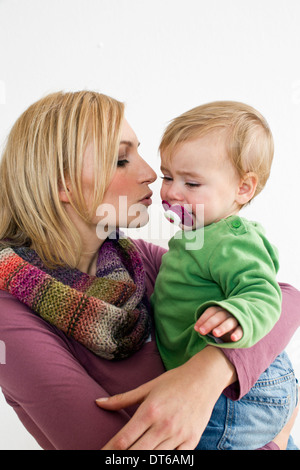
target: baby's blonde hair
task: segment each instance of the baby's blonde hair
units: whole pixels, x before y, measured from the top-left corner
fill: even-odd
[[[226,131],[228,157],[242,178],[247,172],[255,172],[258,178],[258,182],[254,197],[259,194],[265,185],[269,177],[274,153],[274,145],[272,133],[266,120],[259,112],[252,107],[243,103],[232,101],[216,101],[191,109],[173,120],[168,126],[165,131],[162,138],[159,149],[161,154],[169,161],[172,157],[172,153],[177,145],[200,137],[219,130]]]
[[[80,91],[76,92],[59,92],[51,94],[41,99],[28,108],[18,119],[9,134],[0,164],[0,240],[7,239],[7,243],[17,246],[26,245],[32,246],[47,266],[65,265],[76,267],[81,253],[81,240],[78,232],[65,211],[59,196],[59,187],[68,192],[66,177],[72,188],[72,198],[70,202],[81,217],[88,221],[100,203],[116,168],[121,129],[124,115],[124,104],[110,97],[91,91]],[[81,182],[84,152],[89,142],[94,144],[94,206],[90,210],[86,207]]]

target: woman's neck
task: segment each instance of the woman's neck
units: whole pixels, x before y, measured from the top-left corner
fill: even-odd
[[[91,253],[83,253],[81,257],[78,266],[77,264],[77,269],[82,272],[91,275],[91,276],[96,275],[97,262],[98,256],[98,248],[97,252]]]
[[[79,262],[76,267],[79,270],[90,275],[95,275],[96,273],[98,254],[101,247],[105,240],[98,237],[97,232],[97,225],[93,223],[88,223],[81,218],[74,210],[70,205],[66,205],[66,209],[68,214],[77,230],[80,236],[82,243],[82,247],[81,254]]]
[[[85,226],[83,230],[80,230],[78,226],[77,228],[79,231],[81,237],[82,243],[82,250],[80,260],[76,268],[81,271],[90,275],[96,275],[97,262],[99,250],[104,242],[105,241],[98,238],[96,234],[96,228],[93,226]]]

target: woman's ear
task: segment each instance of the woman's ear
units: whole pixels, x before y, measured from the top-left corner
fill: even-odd
[[[69,203],[70,201],[71,192],[69,188],[70,186],[69,182],[66,180],[65,179],[66,189],[61,180],[60,180],[58,184],[59,198],[61,202]]]
[[[241,179],[239,184],[237,196],[236,200],[240,205],[244,205],[248,203],[253,197],[257,188],[258,180],[257,174],[253,172],[247,172]]]

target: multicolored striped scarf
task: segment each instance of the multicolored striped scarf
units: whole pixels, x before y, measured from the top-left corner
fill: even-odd
[[[140,349],[150,333],[151,322],[148,303],[145,293],[145,273],[140,255],[132,241],[126,238],[120,238],[115,240],[107,239],[100,249],[98,258],[96,276],[91,276],[76,269],[62,268],[50,269],[45,266],[34,250],[26,247],[17,248],[0,245],[0,289],[7,291],[29,307],[42,318],[78,341],[96,354],[107,359],[123,359]]]

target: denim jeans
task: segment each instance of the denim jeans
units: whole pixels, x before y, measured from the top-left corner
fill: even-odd
[[[201,450],[253,450],[261,448],[275,437],[288,421],[297,403],[297,383],[292,366],[287,354],[283,351],[260,377],[248,394],[238,401],[233,401],[222,395],[217,402],[207,427],[196,449]],[[287,449],[296,449],[291,439]]]

